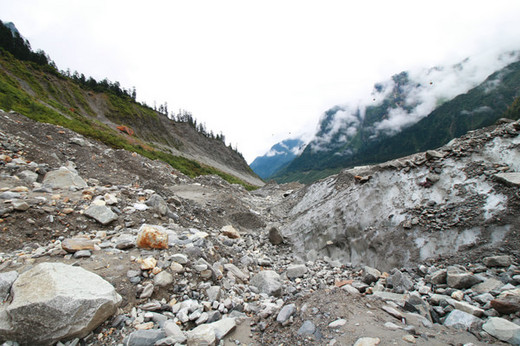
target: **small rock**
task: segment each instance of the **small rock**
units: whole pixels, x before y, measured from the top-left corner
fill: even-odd
[[[156,259],[152,257],[147,257],[149,258],[139,260],[141,270],[150,270],[156,267],[157,264],[157,260]]]
[[[174,279],[172,274],[169,273],[165,271],[162,271],[156,275],[153,280],[154,280],[154,284],[161,287],[166,287],[172,284]]]
[[[348,322],[344,319],[339,319],[334,321],[330,323],[329,323],[328,327],[331,328],[337,328],[342,326],[346,324]]]
[[[240,235],[238,231],[231,225],[227,225],[227,226],[222,227],[221,231],[222,235],[223,235],[231,239],[236,239],[240,238]]]
[[[295,264],[287,267],[286,276],[290,279],[300,278],[304,276],[307,272],[308,271],[307,267],[303,264]]]
[[[355,342],[353,346],[374,346],[379,345],[380,341],[381,342],[380,338],[363,337],[361,338],[360,338]]]
[[[95,248],[95,243],[91,240],[87,238],[83,238],[77,237],[75,238],[68,238],[63,240],[61,244],[62,249],[70,253],[73,253],[77,251],[86,250],[94,250]]]
[[[298,335],[311,335],[315,333],[316,329],[316,327],[312,321],[308,320],[306,320],[299,329],[298,331]]]
[[[281,278],[275,271],[271,270],[264,270],[255,275],[251,280],[251,285],[255,286],[261,293],[265,293],[269,295],[276,296],[280,296],[282,292]]]
[[[296,310],[296,308],[295,304],[288,304],[290,305],[285,305],[280,311],[278,314],[276,319],[278,323],[283,324],[293,315]]]
[[[411,343],[415,344],[416,342],[415,337],[413,335],[407,334],[409,335],[405,335],[401,338],[405,341],[409,343]]]
[[[216,341],[216,337],[214,328],[208,324],[203,324],[187,332],[186,331],[187,340],[187,344],[195,346],[196,345],[206,345],[211,346],[215,345]]]
[[[369,285],[372,283],[377,281],[381,275],[381,273],[380,271],[376,269],[371,267],[366,266],[365,265],[364,270],[363,282]]]
[[[187,338],[183,331],[180,328],[174,321],[170,320],[169,320],[164,323],[163,328],[164,333],[165,332],[166,336],[172,338],[173,343],[181,343],[181,344],[185,342]]]
[[[75,258],[88,258],[92,256],[92,254],[90,250],[80,250],[76,252],[75,252],[73,256]]]
[[[104,225],[107,225],[114,221],[118,219],[118,216],[110,209],[104,205],[98,205],[93,203],[84,213],[87,216],[94,219],[98,222]]]
[[[453,266],[448,268],[447,273],[447,282],[448,286],[453,288],[460,289],[469,288],[477,284],[483,281],[479,278],[471,273],[458,268]]]
[[[11,204],[12,204],[14,210],[19,211],[25,211],[29,209],[30,207],[28,203],[27,202],[18,200],[14,200]]]

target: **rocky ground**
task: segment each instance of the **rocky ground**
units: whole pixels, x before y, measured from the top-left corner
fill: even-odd
[[[122,345],[250,345],[312,344],[321,345],[369,345],[404,344],[443,345],[520,344],[520,272],[518,248],[511,244],[518,229],[514,223],[498,241],[469,257],[455,254],[438,258],[416,259],[393,269],[376,265],[372,267],[323,253],[309,258],[295,251],[293,237],[284,239],[281,234],[295,219],[295,209],[312,187],[270,184],[252,193],[212,175],[191,180],[163,163],[149,160],[122,150],[113,150],[60,127],[35,123],[20,115],[1,112],[0,119],[0,293],[4,302],[0,309],[0,337],[7,344]],[[518,187],[507,185],[502,193],[512,194],[508,212],[513,210]],[[420,224],[426,222],[428,215],[411,209]],[[365,263],[374,264],[369,257]]]

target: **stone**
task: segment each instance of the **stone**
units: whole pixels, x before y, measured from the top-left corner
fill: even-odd
[[[440,269],[430,274],[426,275],[425,280],[429,283],[437,285],[446,283],[447,274],[447,270],[445,269]]]
[[[104,200],[107,205],[116,205],[118,202],[118,200],[116,196],[108,193],[103,196]]]
[[[118,216],[109,208],[104,205],[98,205],[93,203],[85,210],[84,214],[89,217],[94,219],[98,222],[104,225],[107,225],[114,221],[118,219]]]
[[[136,242],[137,247],[147,249],[168,249],[168,234],[165,229],[161,226],[149,225],[145,224],[140,227]]]
[[[185,334],[176,323],[172,320],[167,320],[164,324],[162,328],[165,333],[167,337],[171,338],[174,344],[177,343],[183,344],[182,343],[186,342],[187,338]]]
[[[501,281],[497,280],[498,279],[489,278],[478,284],[474,285],[471,289],[475,292],[480,294],[485,293],[487,293],[494,290],[498,290],[500,288],[504,285]]]
[[[498,181],[510,186],[516,187],[520,187],[520,173],[518,172],[509,172],[505,173],[501,173],[495,174],[495,177]]]
[[[184,265],[188,263],[188,258],[187,256],[183,254],[178,253],[173,255],[169,258],[173,261],[182,265]]]
[[[206,294],[208,298],[208,301],[213,302],[211,301],[216,301],[220,300],[221,295],[222,291],[220,287],[221,286],[210,286],[210,287],[206,289]]]
[[[447,299],[447,302],[456,309],[471,314],[475,316],[480,317],[484,314],[484,311],[480,308],[470,304],[468,302],[462,301],[458,301],[454,299]]]
[[[151,270],[156,267],[157,263],[157,261],[155,258],[151,257],[146,257],[148,258],[138,260],[138,261],[140,264],[140,269],[143,270]]]
[[[364,267],[364,272],[362,281],[367,284],[369,285],[372,283],[377,281],[381,275],[381,272],[378,270],[374,268],[367,266]]]
[[[403,340],[409,343],[411,343],[415,344],[416,342],[415,337],[413,335],[407,334],[402,337]]]
[[[507,267],[511,265],[512,263],[511,257],[507,255],[504,255],[500,256],[496,256],[484,257],[483,262],[486,267]]]
[[[23,171],[17,174],[18,177],[28,183],[31,184],[37,181],[38,177],[38,174],[32,171],[26,170]]]
[[[474,330],[478,328],[483,322],[481,319],[473,315],[460,310],[456,309],[449,313],[449,314],[446,318],[444,325],[450,327],[461,330]]]
[[[226,263],[225,265],[224,263],[224,268],[233,274],[233,276],[234,276],[244,282],[245,282],[249,279],[249,275],[245,273],[233,264],[231,263]]]
[[[426,160],[433,160],[442,159],[445,155],[445,154],[438,151],[433,150],[429,150],[425,152],[425,156]]]
[[[231,225],[228,225],[221,228],[221,234],[231,239],[236,239],[240,238],[240,235],[238,231]]]
[[[380,338],[363,337],[358,339],[357,339],[353,346],[374,346],[379,345],[381,341]]]
[[[331,328],[337,328],[342,326],[346,324],[348,322],[344,319],[339,319],[334,321],[330,323],[329,323],[328,327]]]
[[[66,167],[61,167],[57,170],[51,171],[46,173],[42,182],[44,185],[48,185],[53,188],[65,189],[76,188],[85,188],[89,185],[74,171]]]
[[[520,345],[520,326],[516,324],[502,318],[496,317],[491,317],[482,327],[483,330],[489,334],[502,341],[504,341],[514,345]]]
[[[170,266],[170,270],[174,273],[182,273],[184,271],[184,267],[180,264],[176,262],[172,262]]]
[[[256,287],[261,293],[265,293],[272,296],[280,296],[282,292],[282,288],[281,279],[279,275],[275,271],[271,270],[264,270],[256,274],[251,280],[251,285]]]
[[[278,314],[276,319],[278,323],[283,324],[287,321],[288,321],[291,316],[296,312],[296,308],[295,304],[290,304],[282,307],[282,308]]]
[[[187,340],[187,345],[192,346],[197,346],[201,345],[214,346],[216,342],[216,337],[214,328],[208,324],[203,324],[191,330],[186,332]]]
[[[503,291],[496,299],[491,300],[490,305],[497,311],[502,314],[512,314],[520,311],[520,288],[516,289]]]
[[[236,322],[235,318],[231,318],[227,317],[217,321],[209,324],[213,329],[217,341],[222,339],[233,330],[234,330],[236,326]]]
[[[299,334],[297,335],[311,335],[315,333],[316,329],[316,327],[312,321],[308,320],[306,320],[299,329],[297,333]]]
[[[276,227],[272,227],[269,231],[269,235],[268,236],[270,243],[274,245],[278,245],[284,242],[284,239],[281,233]]]
[[[137,330],[133,332],[124,339],[123,345],[128,346],[145,346],[154,345],[158,341],[166,337],[166,333],[162,330],[156,329],[150,329],[148,330]]]
[[[302,277],[306,274],[308,270],[306,266],[303,264],[294,264],[287,267],[286,274],[289,279],[301,278]]]
[[[13,200],[11,204],[14,210],[19,211],[27,211],[30,207],[28,203],[24,201],[17,200]]]
[[[483,280],[471,273],[458,268],[453,266],[450,266],[447,271],[447,283],[449,287],[457,289],[462,289],[469,288],[483,281]]]
[[[174,280],[173,275],[169,273],[166,271],[162,271],[156,275],[153,279],[155,285],[162,287],[166,287],[171,285],[172,284]]]
[[[14,340],[22,344],[51,344],[63,339],[82,338],[115,313],[122,299],[112,285],[97,275],[82,268],[59,263],[41,263],[20,275],[12,285],[13,300],[0,314],[0,339]],[[26,332],[31,329],[31,333]]]
[[[88,258],[92,256],[92,252],[89,250],[80,250],[76,252],[75,252],[73,256],[75,258]]]
[[[161,216],[167,215],[169,211],[170,211],[166,202],[161,196],[157,194],[154,194],[150,196],[150,198],[144,203],[148,206],[153,210],[157,211]]]
[[[87,238],[76,237],[74,238],[69,238],[65,239],[61,242],[61,246],[63,250],[67,251],[69,253],[73,253],[77,251],[84,250],[94,250],[95,248],[95,243],[91,240]]]
[[[414,284],[409,275],[398,270],[395,270],[394,273],[387,278],[387,285],[390,285],[393,289],[394,292],[399,293],[404,293],[412,289],[414,285]]]
[[[6,272],[0,273],[0,303],[4,302],[8,299],[12,285],[14,282],[18,277],[18,273],[15,271],[8,271],[10,272]]]

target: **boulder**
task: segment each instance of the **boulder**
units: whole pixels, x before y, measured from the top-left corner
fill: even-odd
[[[449,313],[449,314],[446,318],[444,325],[450,327],[461,330],[473,330],[477,328],[481,325],[483,321],[479,318],[473,315],[460,310],[456,309]]]
[[[187,338],[183,331],[180,328],[173,320],[168,320],[163,324],[163,329],[167,337],[170,337],[174,343],[181,343],[181,344],[185,342]]]
[[[504,341],[514,345],[520,345],[520,326],[507,320],[497,317],[491,317],[482,327],[483,330],[489,334],[502,341]]]
[[[237,326],[235,318],[227,318],[227,317],[218,321],[208,324],[213,328],[215,336],[217,340],[221,340]]]
[[[489,278],[480,283],[475,285],[472,287],[472,291],[473,291],[480,294],[487,293],[491,291],[496,290],[500,288],[504,285],[501,281],[498,280],[493,278]]]
[[[61,167],[57,170],[51,171],[45,175],[42,183],[45,185],[48,185],[53,188],[69,189],[72,188],[84,188],[88,186],[86,182],[73,170],[66,167]]]
[[[166,271],[162,271],[156,275],[153,279],[155,285],[162,287],[166,287],[172,284],[174,280],[173,275]]]
[[[409,275],[398,270],[395,270],[393,274],[387,278],[387,284],[393,287],[394,292],[399,293],[404,293],[412,289],[414,285],[414,284]]]
[[[491,300],[490,305],[501,314],[512,314],[520,311],[520,288],[517,289],[509,290],[503,292],[495,299]]]
[[[457,267],[452,266],[447,269],[447,283],[449,287],[458,289],[462,289],[469,288],[483,281],[483,280],[471,273]]]
[[[485,257],[483,260],[484,265],[487,267],[507,267],[511,265],[512,263],[511,257],[507,255],[503,255],[501,256],[495,256]]]
[[[12,286],[13,300],[8,306],[4,306],[0,314],[0,339],[14,340],[22,344],[51,344],[61,340],[83,337],[115,313],[122,299],[112,285],[97,275],[82,268],[59,263],[41,263],[20,275]]]
[[[430,283],[435,284],[444,284],[446,283],[447,275],[447,270],[445,269],[440,269],[430,274],[426,275],[425,280]]]
[[[279,275],[275,271],[271,270],[264,270],[255,275],[251,280],[251,285],[255,286],[261,293],[265,293],[272,296],[280,296],[282,292],[282,288],[281,279]]]
[[[168,249],[168,234],[165,229],[161,226],[157,226],[144,224],[140,228],[137,238],[136,243],[139,248],[150,249]]]

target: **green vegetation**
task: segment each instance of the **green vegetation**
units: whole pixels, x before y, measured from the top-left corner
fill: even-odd
[[[60,73],[43,52],[35,55],[27,54],[27,50],[16,45],[22,45],[30,51],[27,41],[17,39],[14,44],[8,37],[13,33],[0,22],[0,109],[15,111],[37,121],[63,126],[83,135],[100,141],[112,147],[135,152],[150,159],[164,161],[182,173],[192,178],[201,175],[215,174],[232,184],[239,184],[250,190],[257,188],[233,176],[206,165],[157,149],[156,145],[141,138],[152,138],[162,143],[172,142],[159,135],[145,137],[129,136],[101,122],[92,108],[88,98],[98,98],[106,102],[102,103],[108,108],[105,115],[116,124],[133,126],[138,132],[142,128],[151,133],[164,131],[159,118],[161,114],[146,106],[135,102],[135,89],[131,92],[122,90],[117,82],[111,83],[106,80],[98,83],[81,75],[76,80]],[[223,137],[216,137],[211,134],[201,134],[216,141],[224,148]],[[196,123],[190,114],[189,119],[197,131]],[[39,58],[42,53],[45,58]],[[84,85],[91,86],[87,89]]]

